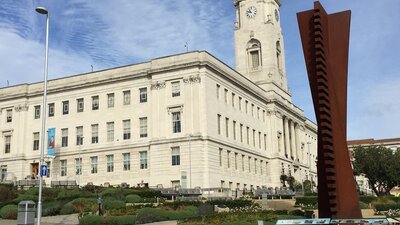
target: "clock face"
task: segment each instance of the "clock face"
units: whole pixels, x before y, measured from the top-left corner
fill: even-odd
[[[279,13],[277,9],[275,9],[275,15],[276,21],[279,21]]]
[[[246,13],[247,17],[252,18],[256,16],[257,10],[254,6],[249,7],[246,11]]]

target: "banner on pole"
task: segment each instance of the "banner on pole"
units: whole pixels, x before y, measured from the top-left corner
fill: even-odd
[[[47,154],[50,156],[55,156],[55,128],[49,128],[48,131],[48,150]]]

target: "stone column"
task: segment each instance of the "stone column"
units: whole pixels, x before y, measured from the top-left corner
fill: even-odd
[[[300,161],[299,156],[299,149],[301,148],[300,143],[301,145],[299,138],[299,124],[296,123],[295,126],[295,144],[296,142],[295,148],[295,152],[296,160]]]
[[[289,152],[288,150],[290,149],[289,132],[289,124],[288,124],[289,122],[287,117],[284,117],[284,132],[285,150],[284,148],[285,156],[288,157],[289,157]]]
[[[290,147],[290,156],[293,160],[294,158],[294,153],[296,144],[295,141],[294,123],[291,119],[290,124],[290,132],[291,136]]]

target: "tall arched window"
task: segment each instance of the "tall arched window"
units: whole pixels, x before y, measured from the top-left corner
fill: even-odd
[[[277,65],[279,70],[281,70],[281,48],[280,43],[278,40],[276,43],[276,51]]]
[[[258,40],[254,39],[253,39],[248,42],[247,49],[249,59],[249,63],[250,71],[260,70],[262,65],[261,50],[261,44]]]

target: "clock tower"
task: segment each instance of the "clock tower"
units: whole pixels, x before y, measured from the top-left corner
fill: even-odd
[[[236,9],[235,34],[235,44],[236,70],[258,85],[268,93],[272,94],[277,93],[291,102],[291,96],[289,92],[286,75],[285,67],[284,48],[283,37],[280,22],[280,0],[234,0],[234,4]]]

